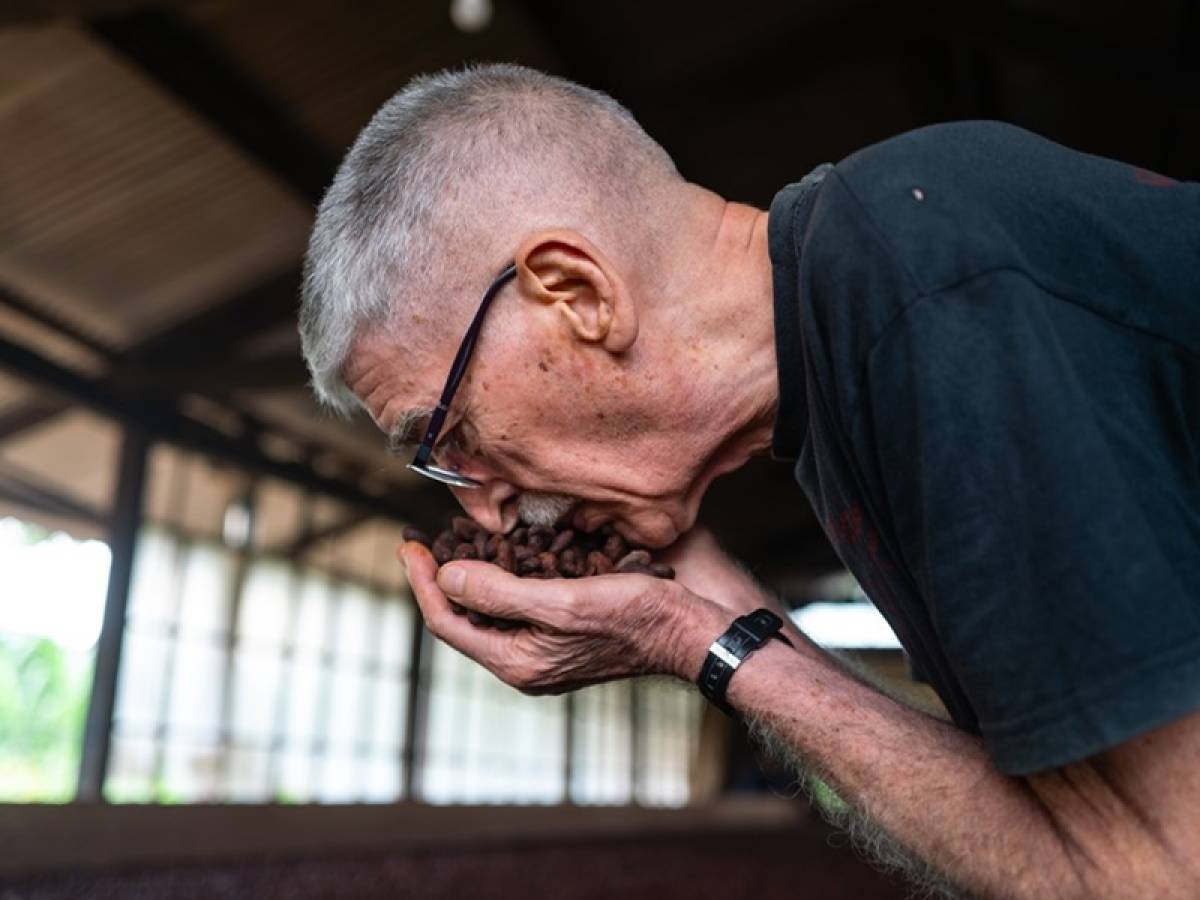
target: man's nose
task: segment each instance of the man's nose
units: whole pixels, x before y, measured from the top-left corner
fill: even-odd
[[[470,517],[489,531],[503,533],[515,525],[517,516],[515,503],[510,502],[519,494],[518,488],[500,479],[488,479],[476,488],[463,488],[451,487],[452,492],[460,504]]]

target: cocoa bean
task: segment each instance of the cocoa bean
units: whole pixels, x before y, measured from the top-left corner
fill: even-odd
[[[501,540],[497,545],[494,562],[504,570],[510,572],[514,570],[515,561],[513,548],[510,542],[506,540]]]
[[[627,545],[623,538],[618,534],[613,533],[606,538],[603,547],[604,553],[614,564],[627,553]]]
[[[452,559],[456,544],[452,536],[448,538],[443,534],[438,537],[434,542],[431,548],[432,554],[439,565],[444,564]]]
[[[535,532],[531,529],[526,545],[535,553],[540,553],[548,550],[553,537],[540,532]]]
[[[650,565],[645,564],[635,561],[633,561],[617,567],[616,571],[621,574],[636,574],[654,576],[655,574]]]
[[[477,532],[480,530],[480,526],[471,519],[463,516],[454,516],[451,521],[451,527],[455,535],[464,540],[472,540]]]
[[[402,537],[405,542],[416,542],[428,547],[430,546],[430,540],[424,531],[411,526],[407,526],[402,529]]]
[[[558,529],[543,525],[521,526],[507,536],[489,532],[467,517],[459,516],[451,519],[451,527],[437,534],[430,548],[439,565],[454,559],[475,559],[492,562],[502,569],[523,577],[540,578],[574,578],[606,574],[612,572],[647,574],[663,578],[674,578],[674,570],[669,565],[653,562],[648,551],[630,546],[611,526],[604,526],[597,532],[586,534],[567,528]],[[426,537],[415,529],[405,528],[404,538],[422,539]],[[484,617],[492,627],[497,627],[495,617]]]
[[[556,555],[548,551],[544,551],[538,555],[537,559],[543,572],[552,576],[557,576],[559,572],[558,565],[558,559]]]
[[[623,568],[631,564],[636,564],[648,566],[651,562],[651,558],[648,552],[644,550],[632,550],[616,561],[615,566],[618,570],[623,570]]]
[[[574,540],[575,536],[574,530],[567,529],[558,533],[549,546],[549,551],[556,554],[561,553],[569,547]]]
[[[492,622],[491,617],[473,610],[468,610],[467,615],[468,621],[473,625],[486,628],[491,626]]]
[[[611,572],[613,568],[613,564],[609,557],[602,552],[598,551],[593,551],[587,554],[585,571],[586,575],[602,575]]]

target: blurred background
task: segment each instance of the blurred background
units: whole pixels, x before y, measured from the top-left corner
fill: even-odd
[[[640,679],[537,700],[514,692],[425,633],[392,552],[405,523],[436,529],[452,511],[451,495],[388,458],[372,425],[327,418],[309,398],[295,328],[300,261],[315,206],[348,144],[378,106],[414,74],[469,61],[516,60],[607,91],[625,103],[693,181],[760,207],[816,165],[919,125],[962,118],[1003,118],[1071,146],[1191,181],[1200,174],[1200,19],[1196,0],[1055,0],[912,4],[819,0],[555,3],[544,0],[46,2],[7,0],[0,6],[0,847],[0,883],[19,897],[132,896],[378,897],[413,896],[740,896],[901,897],[899,884],[867,869],[745,737],[682,684]],[[787,467],[762,460],[716,483],[702,513],[727,548],[784,597],[813,639],[851,654],[901,691],[931,699],[910,680],[896,640],[834,557]]]

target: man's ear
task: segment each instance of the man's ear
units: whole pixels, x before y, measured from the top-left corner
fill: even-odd
[[[519,282],[525,294],[554,308],[562,317],[577,339],[592,344],[599,344],[612,353],[622,353],[635,343],[638,329],[637,312],[624,282],[605,256],[581,234],[567,228],[536,232],[522,243],[515,256]]]

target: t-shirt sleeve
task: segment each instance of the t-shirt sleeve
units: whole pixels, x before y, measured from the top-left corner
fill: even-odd
[[[1017,271],[1001,271],[975,277],[947,291],[915,300],[875,343],[863,371],[856,414],[858,438],[874,457],[903,557],[931,614],[938,639],[979,718],[981,733],[998,767],[1009,774],[1024,774],[1085,758],[1200,707],[1200,584],[1162,533],[1163,492],[1144,489],[1180,475],[1164,471],[1157,448],[1180,437],[1152,431],[1170,410],[1170,396],[1155,396],[1152,380],[1127,382],[1129,390],[1146,396],[1112,396],[1114,380],[1094,377],[1117,360],[1104,358],[1120,340],[1120,328],[1042,289]],[[1145,416],[1133,423],[1121,410],[1141,410]],[[1178,495],[1197,496],[1194,483]]]

